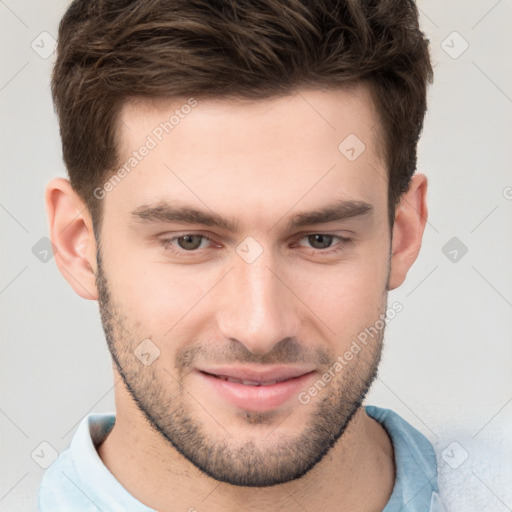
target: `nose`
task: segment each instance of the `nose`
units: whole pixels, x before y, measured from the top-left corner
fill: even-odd
[[[298,336],[298,329],[300,320],[297,309],[297,300],[273,260],[271,255],[265,250],[262,255],[255,261],[249,263],[235,254],[233,260],[234,267],[222,282],[222,287],[216,291],[218,300],[217,322],[222,335],[227,339],[236,340],[245,346],[251,353],[263,355],[270,352],[275,345],[285,338]]]

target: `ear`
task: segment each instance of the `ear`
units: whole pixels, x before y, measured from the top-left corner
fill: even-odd
[[[59,270],[77,294],[86,299],[94,300],[98,298],[95,275],[96,271],[96,244],[90,214],[85,204],[72,188],[68,179],[56,178],[48,183],[46,190],[46,206],[51,240],[57,249],[55,259]]]
[[[427,219],[428,213],[426,196],[427,188],[427,178],[422,174],[415,174],[412,179],[409,190],[404,193],[396,210],[391,251],[391,264],[388,290],[392,290],[400,286],[404,281],[408,271],[418,256]]]

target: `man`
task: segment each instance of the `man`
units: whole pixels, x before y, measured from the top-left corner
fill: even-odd
[[[70,180],[55,178],[48,186],[46,199],[57,264],[77,294],[98,301],[114,370],[117,415],[91,415],[84,418],[72,442],[45,475],[40,492],[40,510],[163,511],[444,511],[438,492],[435,453],[426,438],[392,411],[361,405],[377,373],[386,321],[402,307],[387,303],[387,292],[401,285],[418,254],[427,216],[426,177],[415,173],[416,147],[426,108],[426,84],[433,79],[427,42],[418,28],[417,9],[411,1],[269,0],[258,1],[158,0],[113,1],[74,1],[62,19],[52,86]]]

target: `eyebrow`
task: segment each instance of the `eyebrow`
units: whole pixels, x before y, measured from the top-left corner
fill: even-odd
[[[346,220],[352,218],[365,216],[373,211],[373,205],[362,201],[353,201],[341,200],[313,211],[298,213],[287,222],[287,229],[291,230],[310,225],[317,224],[321,224],[336,221]]]
[[[239,223],[221,216],[213,212],[182,205],[174,206],[166,202],[160,202],[154,205],[143,205],[132,211],[131,215],[138,222],[144,223],[167,222],[178,222],[190,224],[198,224],[220,228],[233,233],[238,231]],[[345,200],[339,200],[318,209],[310,211],[299,212],[287,221],[286,228],[292,230],[305,226],[349,219],[369,215],[373,210],[373,206],[363,201]]]

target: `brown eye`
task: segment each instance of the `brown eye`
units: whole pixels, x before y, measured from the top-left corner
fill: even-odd
[[[325,233],[313,233],[302,236],[296,243],[297,246],[308,249],[310,253],[313,253],[317,256],[331,256],[340,253],[348,248],[353,243],[351,239],[340,235]]]
[[[200,247],[202,241],[204,237],[202,235],[188,234],[176,238],[178,245],[181,249],[188,250],[194,250]]]

